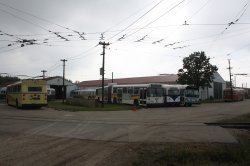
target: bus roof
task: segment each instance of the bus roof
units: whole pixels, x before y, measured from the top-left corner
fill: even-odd
[[[25,80],[21,80],[19,81],[14,83],[7,86],[8,87],[16,85],[23,83],[32,83],[30,82],[34,83],[35,82],[40,84],[38,85],[43,85],[47,84],[47,81],[46,80],[36,79],[23,79]]]

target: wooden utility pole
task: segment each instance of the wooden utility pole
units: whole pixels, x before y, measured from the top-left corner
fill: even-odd
[[[101,72],[102,78],[102,107],[104,107],[104,81],[105,67],[105,52],[106,46],[110,45],[110,43],[100,42],[98,42],[100,43],[98,44],[103,46],[103,51],[102,56],[103,54],[103,60]]]
[[[45,79],[45,73],[48,71],[45,70],[40,71],[43,73],[43,79]]]
[[[232,80],[231,76],[232,77],[231,71],[232,67],[230,65],[230,59],[228,59],[229,66],[230,67],[226,69],[229,69],[230,83],[230,89],[231,99],[233,102],[233,93]]]
[[[66,96],[65,89],[65,62],[68,60],[64,59],[61,59],[61,60],[63,63],[63,94],[62,101],[64,104],[65,96]]]
[[[113,71],[112,73],[112,84],[113,82]]]

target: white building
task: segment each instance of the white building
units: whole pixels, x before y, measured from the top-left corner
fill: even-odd
[[[214,75],[214,77],[213,82],[209,85],[212,87],[208,88],[210,87],[205,87],[204,89],[200,88],[199,93],[200,91],[200,97],[202,100],[207,99],[223,99],[223,91],[226,87],[226,81],[221,77],[219,73],[216,72]]]
[[[62,99],[63,95],[63,78],[59,76],[55,76],[57,77],[52,77],[46,78],[47,82],[47,86],[50,88],[51,88],[55,89],[55,94],[56,92],[55,97],[57,99]],[[66,98],[70,97],[71,90],[72,91],[74,90],[77,89],[77,85],[67,80],[65,80],[64,83],[66,91]]]

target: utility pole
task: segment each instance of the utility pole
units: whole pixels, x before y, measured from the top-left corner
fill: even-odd
[[[64,104],[65,96],[66,96],[65,89],[65,62],[68,60],[64,59],[61,59],[61,60],[63,63],[63,96],[62,101]]]
[[[43,73],[43,79],[45,79],[45,73],[48,71],[45,70],[40,71]]]
[[[232,78],[231,69],[232,69],[230,65],[230,59],[228,59],[229,66],[230,67],[226,69],[229,69],[230,83],[230,90],[231,94],[230,92],[231,96],[231,100],[233,100],[233,91],[232,84],[232,80],[231,76]]]
[[[112,73],[112,84],[113,82],[113,71]]]
[[[104,107],[104,81],[105,67],[105,52],[106,46],[110,45],[110,43],[100,42],[98,42],[100,43],[98,44],[103,46],[103,53],[100,55],[103,55],[103,60],[101,72],[102,76],[102,107]]]

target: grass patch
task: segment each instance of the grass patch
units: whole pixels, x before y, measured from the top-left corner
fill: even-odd
[[[104,108],[99,107],[95,108],[84,107],[82,106],[72,105],[64,103],[61,102],[63,101],[52,101],[48,102],[48,107],[58,110],[75,111],[118,111],[131,110],[135,107],[130,105],[116,104],[106,104],[105,103]],[[139,109],[139,107],[136,108]]]
[[[230,131],[235,135],[239,143],[233,144],[212,143],[208,144],[203,143],[197,144],[198,143],[182,144],[172,144],[152,145],[145,145],[135,148],[135,153],[137,157],[134,159],[131,165],[136,166],[154,165],[155,166],[197,166],[201,165],[208,166],[212,166],[216,165],[225,166],[245,166],[250,165],[250,131],[248,130],[231,129]],[[230,119],[219,121],[222,123],[237,123],[250,122],[250,114],[246,114]]]
[[[239,136],[240,142],[239,144],[223,144],[215,143],[207,144],[203,143],[177,144],[148,145],[147,144],[134,148],[135,153],[137,158],[133,160],[131,165],[136,166],[145,166],[149,165],[160,166],[192,166],[199,165],[212,166],[216,165],[225,166],[243,166],[250,165],[250,137],[249,133]]]
[[[243,114],[245,115],[241,115],[230,119],[226,119],[218,121],[216,122],[221,123],[250,123],[250,114]]]
[[[224,103],[226,101],[222,100],[212,100],[206,99],[208,100],[201,100],[201,103]]]

